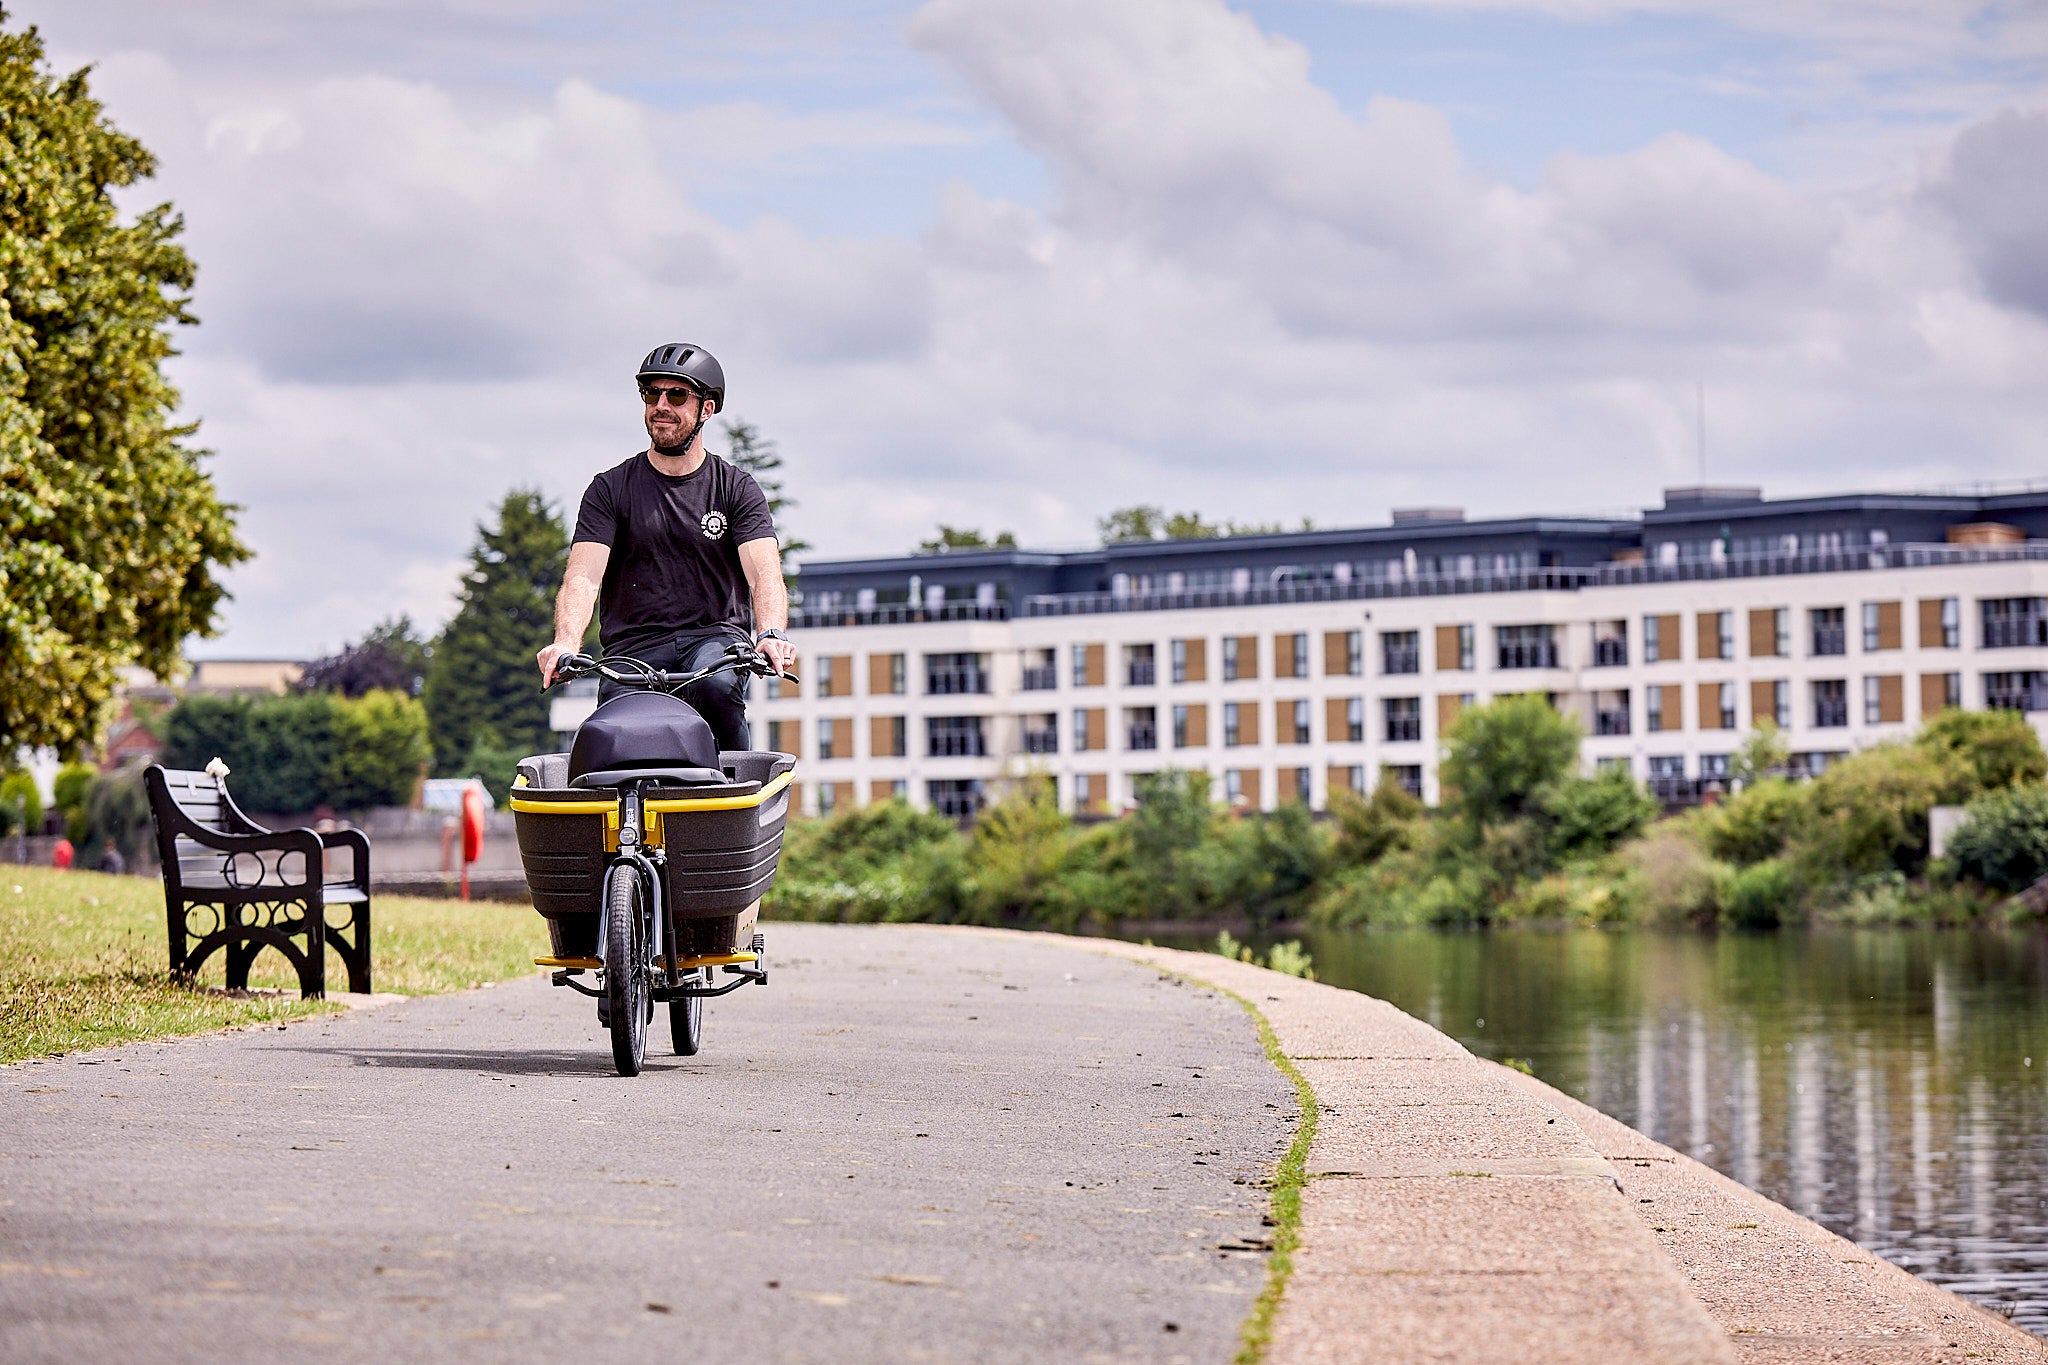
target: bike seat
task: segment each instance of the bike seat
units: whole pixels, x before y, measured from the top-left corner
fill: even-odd
[[[603,769],[582,774],[570,779],[569,786],[579,788],[611,788],[638,781],[651,782],[674,787],[721,785],[729,783],[732,779],[719,769],[690,766],[649,765]]]

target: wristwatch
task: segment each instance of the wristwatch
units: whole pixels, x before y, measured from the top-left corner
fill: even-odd
[[[770,628],[757,633],[754,642],[757,646],[763,641],[771,639],[789,643],[788,637],[780,630]]]

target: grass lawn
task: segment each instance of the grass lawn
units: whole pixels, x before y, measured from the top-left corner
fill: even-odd
[[[169,980],[163,887],[158,879],[0,865],[0,1064],[30,1057],[345,1009],[336,1002],[301,1002],[297,997],[236,999],[181,987]],[[379,991],[424,995],[527,974],[533,957],[549,951],[545,923],[526,905],[385,896],[372,901],[373,986]],[[283,955],[265,951],[252,967],[251,986],[297,988]],[[345,992],[346,972],[337,954],[327,958],[330,995]],[[225,955],[216,953],[201,975],[201,986],[222,986]]]

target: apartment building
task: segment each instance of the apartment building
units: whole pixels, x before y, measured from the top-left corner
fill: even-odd
[[[1435,801],[1439,737],[1461,708],[1505,694],[1540,692],[1583,724],[1587,764],[1624,766],[1672,802],[1691,799],[1722,778],[1745,731],[1765,717],[1778,723],[1806,774],[1952,705],[2048,712],[2048,491],[1980,496],[1878,494],[1768,501],[1755,489],[1676,489],[1640,517],[1465,520],[1454,508],[1402,511],[1388,527],[1106,547],[1071,555],[1012,550],[805,564],[794,631],[804,683],[759,686],[751,711],[760,743],[800,755],[804,808],[817,813],[894,796],[962,817],[1028,774],[1052,778],[1065,808],[1106,815],[1129,807],[1139,777],[1167,768],[1202,768],[1231,805],[1264,810],[1293,799],[1321,807],[1337,787],[1363,792],[1382,774]]]

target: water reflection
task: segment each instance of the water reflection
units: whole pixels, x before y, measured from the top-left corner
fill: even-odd
[[[1544,1079],[1916,1272],[2003,1311],[2037,1334],[2048,1335],[2048,935],[1899,931],[1727,936],[1520,930],[1487,934],[1416,931],[1304,935],[1323,980],[1388,998],[1490,1057],[1524,1057]]]

